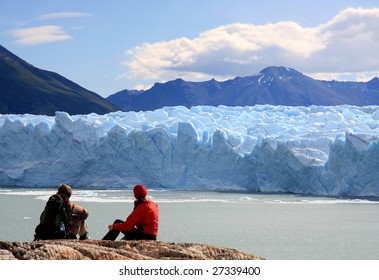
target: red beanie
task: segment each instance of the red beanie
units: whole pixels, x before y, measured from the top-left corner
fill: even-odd
[[[148,193],[146,189],[143,185],[136,185],[133,190],[135,198],[138,199],[141,197],[145,198],[146,197]]]

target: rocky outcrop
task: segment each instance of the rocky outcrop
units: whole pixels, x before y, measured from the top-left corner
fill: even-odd
[[[87,241],[69,240],[48,240],[44,241],[24,242],[0,242],[0,260],[120,260],[124,259],[137,260],[150,260],[154,259],[171,260],[253,260],[262,259],[251,254],[233,249],[202,244],[188,243],[173,243],[158,241],[109,241],[91,240]]]

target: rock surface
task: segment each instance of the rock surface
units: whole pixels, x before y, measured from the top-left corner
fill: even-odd
[[[255,260],[264,259],[254,255],[233,249],[202,244],[188,243],[173,243],[158,241],[109,241],[91,240],[87,241],[69,240],[45,240],[47,241],[24,242],[0,242],[0,260],[120,260],[124,259],[137,260],[150,260],[154,259],[171,260]]]

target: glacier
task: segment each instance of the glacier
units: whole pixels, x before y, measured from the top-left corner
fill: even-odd
[[[0,187],[50,187],[65,182],[75,187],[96,188],[122,188],[141,183],[151,188],[159,188],[191,190],[237,190],[259,192],[288,192],[302,194],[341,196],[379,196],[379,107],[333,106],[292,107],[288,106],[257,105],[248,107],[198,106],[189,109],[184,107],[166,107],[154,111],[136,112],[116,112],[103,115],[70,115],[64,112],[57,112],[53,117],[38,115],[0,115]]]

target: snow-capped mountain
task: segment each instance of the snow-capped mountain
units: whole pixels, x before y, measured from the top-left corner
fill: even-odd
[[[191,106],[204,105],[249,106],[260,104],[299,106],[322,105],[379,105],[379,79],[375,78],[367,82],[352,82],[322,81],[311,78],[293,69],[285,67],[269,67],[252,76],[244,77],[237,77],[231,80],[220,82],[213,80],[202,82],[190,82],[179,79],[163,83],[157,83],[147,91],[134,91],[124,90],[108,97],[107,100],[126,111],[154,110],[166,106],[176,106],[181,105],[190,108]]]

